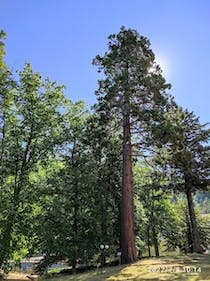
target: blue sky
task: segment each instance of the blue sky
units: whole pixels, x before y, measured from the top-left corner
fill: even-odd
[[[103,55],[107,48],[107,36],[112,33],[117,33],[122,25],[128,28],[136,29],[141,34],[149,38],[154,52],[164,71],[164,76],[172,85],[171,93],[179,104],[200,116],[202,123],[209,121],[210,101],[210,0],[204,0],[0,0],[1,13],[0,22],[0,28],[9,33],[6,42],[6,62],[13,70],[22,69],[26,61],[31,63],[35,71],[39,71],[42,75],[67,86],[66,95],[75,101],[83,98],[91,106],[95,101],[94,92],[97,88],[97,81],[99,77],[96,67],[92,66],[92,59],[98,54]]]

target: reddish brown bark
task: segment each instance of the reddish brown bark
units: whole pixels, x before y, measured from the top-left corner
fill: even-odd
[[[124,116],[123,125],[123,181],[122,200],[121,215],[122,213],[121,222],[121,237],[122,259],[122,263],[127,264],[125,263],[130,263],[136,261],[136,248],[135,241],[134,218],[134,208],[133,187],[133,183],[132,160],[132,156],[131,137],[130,124],[130,120],[129,116]]]

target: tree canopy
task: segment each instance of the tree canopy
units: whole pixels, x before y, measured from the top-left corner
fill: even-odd
[[[207,124],[201,124],[198,117],[193,113],[177,105],[173,98],[168,95],[171,85],[166,82],[160,67],[156,62],[149,40],[135,30],[122,27],[118,34],[113,34],[108,37],[108,49],[103,56],[97,55],[93,62],[103,74],[103,79],[98,81],[97,102],[90,110],[84,101],[72,102],[64,93],[64,87],[34,71],[31,63],[26,63],[24,68],[13,75],[6,64],[4,41],[6,32],[0,31],[0,265],[3,269],[10,260],[20,263],[22,258],[38,254],[42,255],[43,259],[38,266],[38,270],[43,271],[52,263],[65,260],[75,273],[78,261],[87,267],[88,262],[96,264],[100,261],[102,266],[106,261],[106,255],[113,256],[120,253],[122,263],[129,263],[144,255],[159,255],[163,248],[173,250],[177,247],[186,252],[202,252],[209,242],[208,234],[209,228],[207,218],[202,217],[201,213],[209,213],[209,190],[210,166],[209,141],[210,131]],[[100,244],[109,245],[109,249],[100,252]]]

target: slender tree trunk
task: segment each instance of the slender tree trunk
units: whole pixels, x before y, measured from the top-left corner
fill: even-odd
[[[73,257],[71,261],[72,270],[72,274],[76,274],[76,269],[77,261],[76,257]]]
[[[8,221],[6,224],[4,231],[2,234],[1,244],[3,244],[0,247],[1,251],[0,252],[0,268],[4,262],[8,260],[10,253],[10,245],[12,233],[12,229],[13,225],[12,221]]]
[[[148,250],[148,256],[151,257],[151,253],[150,244],[149,241],[147,246]]]
[[[11,249],[11,244],[13,231],[14,225],[16,219],[16,215],[18,206],[17,203],[15,206],[11,206],[11,209],[7,217],[7,221],[5,222],[3,230],[1,236],[0,255],[0,269],[4,262],[7,262],[10,257]]]
[[[103,249],[100,256],[101,268],[103,268],[105,266],[106,262],[106,257]]]
[[[136,261],[136,249],[135,242],[134,219],[134,211],[133,188],[133,184],[132,161],[131,138],[130,123],[130,119],[129,115],[125,115],[123,121],[123,173],[122,202],[121,215],[122,213],[121,222],[121,236],[122,258],[122,264],[130,263]]]
[[[148,256],[151,257],[150,241],[150,229],[148,224],[147,231],[147,244],[148,252]]]
[[[193,251],[194,252],[199,253],[203,253],[200,240],[200,237],[197,224],[195,213],[193,200],[192,195],[192,191],[190,187],[187,187],[186,190],[187,199],[189,212],[190,221],[191,225],[192,233]]]
[[[158,242],[157,235],[154,225],[152,228],[153,241],[155,252],[155,256],[158,257],[159,257],[159,247]]]
[[[4,152],[5,146],[4,148],[5,140],[5,132],[6,134],[5,129],[5,112],[3,115],[3,120],[2,135],[1,146],[0,161],[1,172],[0,175],[0,184],[2,185],[4,181],[4,175],[5,177],[3,170],[4,172],[4,160],[3,162],[4,156]]]
[[[78,166],[76,153],[77,148],[76,145],[76,140],[74,139],[71,156],[71,163],[72,169],[74,172],[73,183],[74,181],[73,196],[73,201],[74,199],[73,206],[73,240],[75,245],[77,245],[78,229],[78,223],[79,217],[78,219],[79,205],[79,197],[78,182],[77,177],[78,179],[78,171],[77,173]],[[77,258],[77,249],[75,249],[72,255],[71,260],[72,270],[72,274],[75,274],[76,272]]]

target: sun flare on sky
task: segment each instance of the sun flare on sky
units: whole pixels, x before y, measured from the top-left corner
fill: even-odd
[[[155,60],[156,62],[160,67],[163,72],[163,76],[164,75],[168,76],[170,71],[170,65],[169,60],[166,55],[161,54],[157,54]]]

